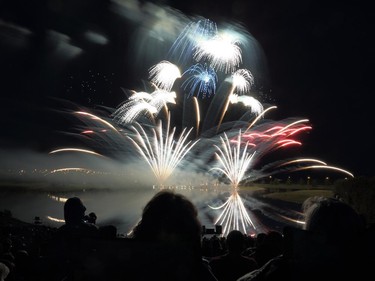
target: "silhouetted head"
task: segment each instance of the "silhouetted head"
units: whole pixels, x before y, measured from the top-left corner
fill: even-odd
[[[283,234],[280,232],[275,230],[271,230],[267,232],[264,242],[269,244],[272,247],[275,252],[280,252],[281,254],[283,243]]]
[[[6,280],[6,279],[10,272],[10,270],[7,265],[1,262],[0,263],[0,281],[2,281]]]
[[[192,202],[184,196],[168,190],[164,190],[155,194],[151,200],[144,207],[141,220],[133,231],[133,237],[140,240],[164,242],[169,244],[182,245],[193,248],[200,247],[201,235],[201,225],[198,219],[198,213],[196,208]]]
[[[315,196],[307,199],[302,205],[305,217],[305,222],[304,229],[317,233],[323,234],[328,239],[331,241],[336,241],[344,237],[348,241],[352,238],[357,236],[363,231],[364,227],[363,221],[360,215],[349,205],[337,199],[325,197]]]
[[[240,253],[244,250],[245,246],[245,239],[244,235],[241,231],[237,230],[233,230],[229,232],[226,238],[226,244],[229,252]]]
[[[89,214],[85,216],[86,221],[93,224],[96,224],[97,217],[95,213],[94,212],[90,212]]]
[[[82,222],[85,215],[86,208],[83,204],[80,198],[76,197],[71,197],[65,202],[64,207],[64,218],[66,223],[68,224],[73,223],[77,223]]]

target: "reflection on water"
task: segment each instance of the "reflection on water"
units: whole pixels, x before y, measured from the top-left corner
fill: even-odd
[[[87,209],[86,213],[95,212],[98,218],[96,224],[101,225],[112,224],[118,226],[118,233],[126,233],[131,226],[136,223],[146,202],[150,199],[154,191],[140,190],[142,191],[100,191],[59,193],[41,192],[30,191],[24,192],[2,192],[0,199],[1,210],[10,210],[13,217],[29,223],[33,223],[36,216],[40,217],[43,224],[54,227],[62,226],[62,222],[56,220],[63,220],[63,206],[66,199],[73,196],[77,196],[81,198]]]
[[[158,190],[150,188],[149,189],[141,188],[143,189],[123,190],[98,190],[65,192],[51,192],[29,191],[16,192],[16,191],[1,191],[0,202],[1,210],[10,210],[13,217],[29,223],[33,223],[36,216],[40,217],[43,224],[54,227],[62,226],[63,214],[63,206],[67,198],[74,196],[80,197],[86,207],[86,214],[93,212],[97,215],[97,225],[104,225],[112,224],[118,228],[118,233],[123,234],[127,233],[139,220],[143,207]],[[207,194],[200,192],[194,194],[190,191],[178,191],[185,194],[196,204],[199,209],[204,210],[199,207],[207,204]],[[213,225],[212,218],[200,212],[199,216],[203,224],[208,225]]]
[[[10,210],[13,217],[29,223],[33,223],[36,216],[40,218],[43,224],[54,227],[59,227],[63,222],[63,206],[66,199],[73,196],[77,196],[81,198],[86,207],[86,215],[93,211],[97,216],[97,225],[116,225],[119,234],[126,234],[138,221],[140,217],[144,206],[159,189],[155,188],[141,188],[139,189],[115,190],[97,190],[83,191],[57,192],[25,191],[21,192],[11,191],[0,191],[0,202],[1,210]],[[248,234],[255,234],[261,232],[266,232],[271,229],[281,231],[285,225],[293,225],[298,227],[301,222],[299,220],[301,216],[297,206],[293,206],[285,203],[265,201],[259,197],[254,197],[253,194],[242,194],[245,206],[255,225],[255,229],[250,229]],[[230,194],[226,192],[209,191],[205,189],[194,190],[190,189],[180,189],[176,191],[185,195],[197,206],[199,218],[202,224],[209,228],[214,227],[215,223],[215,219],[219,216],[219,211],[209,208],[208,205],[219,205],[223,203]]]

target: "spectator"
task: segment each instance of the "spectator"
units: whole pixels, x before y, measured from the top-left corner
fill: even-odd
[[[220,256],[214,257],[210,260],[209,264],[214,274],[219,281],[234,281],[243,275],[249,272],[258,268],[257,262],[252,258],[241,255],[245,248],[245,235],[241,232],[237,230],[233,230],[229,232],[226,238],[227,253]]]
[[[90,212],[89,214],[84,217],[86,218],[84,218],[86,222],[94,224],[96,224],[97,216],[94,212]]]
[[[272,230],[264,234],[266,235],[262,235],[262,239],[261,243],[257,244],[257,246],[255,249],[253,257],[257,262],[260,268],[262,266],[271,259],[283,253],[283,237],[282,233],[279,232],[274,230]]]
[[[91,223],[85,221],[85,214],[86,208],[80,198],[76,197],[72,197],[67,200],[64,205],[64,214],[65,224],[60,227],[57,232],[58,237],[63,240],[64,244],[67,243],[66,247],[76,249],[80,239],[84,237],[94,237],[98,236],[98,228],[95,224]]]
[[[5,263],[0,262],[0,281],[5,281],[10,272],[9,268],[4,264]]]
[[[15,257],[13,251],[13,243],[11,239],[7,237],[0,241],[0,263],[4,264],[7,268],[8,269],[8,273],[7,274],[9,280],[14,280],[16,264],[15,266]],[[5,268],[4,271],[7,271]]]
[[[77,268],[79,268],[83,258],[80,251],[80,244],[82,239],[91,238],[97,238],[99,235],[99,229],[96,225],[85,221],[85,214],[86,208],[80,198],[76,197],[71,197],[64,203],[64,214],[65,224],[58,228],[51,244],[50,271],[46,274],[51,274],[55,276],[56,280],[64,278],[68,280],[74,279],[71,276],[75,274]]]
[[[252,257],[256,257],[255,256],[256,249],[259,249],[264,241],[267,234],[264,232],[259,232],[254,239],[253,245],[244,250],[243,254],[246,256]],[[258,266],[260,266],[259,262],[258,261]]]
[[[151,280],[161,280],[212,281],[216,279],[202,258],[201,239],[201,225],[198,219],[198,213],[196,208],[191,201],[184,196],[167,190],[164,190],[157,193],[146,205],[143,210],[142,217],[140,221],[133,230],[132,236],[136,241],[140,241],[146,243],[155,243],[161,246],[160,259],[152,268],[145,268],[139,273],[138,280],[142,274],[148,275]],[[167,254],[163,253],[165,249]]]
[[[333,280],[353,278],[366,280],[364,270],[360,271],[362,259],[358,247],[358,240],[364,232],[364,224],[360,215],[352,208],[347,204],[337,199],[317,196],[309,198],[302,205],[305,217],[305,224],[303,229],[288,227],[284,227],[284,250],[282,254],[272,259],[259,269],[252,271],[239,278],[238,281],[281,280],[315,280],[322,279]]]

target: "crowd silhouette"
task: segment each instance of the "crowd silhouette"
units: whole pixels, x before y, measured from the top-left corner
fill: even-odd
[[[286,226],[282,233],[272,230],[266,233],[258,233],[254,238],[238,230],[231,230],[226,237],[214,234],[209,237],[204,235],[195,205],[185,196],[169,190],[163,190],[156,193],[143,208],[141,219],[128,236],[118,235],[116,226],[110,225],[100,226],[96,224],[97,217],[95,213],[85,214],[86,208],[80,198],[76,197],[69,198],[64,205],[64,225],[58,228],[49,227],[42,224],[22,224],[2,223],[0,235],[0,281],[51,281],[142,280],[223,281],[294,280],[306,280],[352,278],[364,280],[371,279],[372,266],[375,265],[374,226],[369,224],[349,205],[336,198],[318,197],[310,197],[301,205],[305,221],[302,228]]]
[[[224,254],[219,256],[212,257],[209,262],[209,266],[211,267],[212,271],[219,281],[234,281],[243,275],[247,273],[258,268],[258,264],[254,258],[247,256],[243,255],[243,251],[246,249],[246,245],[245,234],[238,230],[231,230],[228,234],[225,240],[226,250]]]

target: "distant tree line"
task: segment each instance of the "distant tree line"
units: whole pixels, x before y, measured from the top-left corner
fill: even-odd
[[[375,177],[358,177],[354,178],[339,180],[335,182],[333,190],[336,196],[337,196],[357,210],[364,218],[367,224],[375,224]]]

